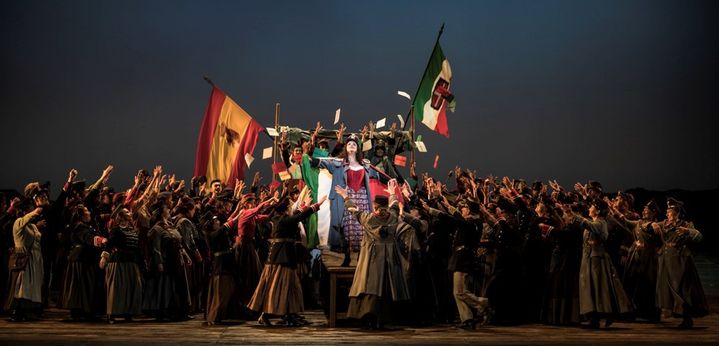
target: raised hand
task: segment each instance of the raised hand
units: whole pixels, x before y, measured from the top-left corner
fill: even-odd
[[[312,199],[311,194],[307,194],[304,196],[303,203],[305,206],[309,206],[312,205]]]
[[[261,175],[259,171],[257,172],[256,172],[253,178],[252,185],[253,186],[258,186],[260,183],[261,179]],[[243,185],[244,187],[244,182]]]
[[[337,142],[340,143],[342,142],[343,136],[346,129],[346,127],[344,123],[340,123],[340,127],[337,133]]]
[[[403,196],[407,199],[411,198],[412,194],[412,192],[406,180],[402,185],[401,188],[401,192]]]
[[[113,165],[109,165],[103,170],[102,174],[102,178],[104,179],[108,177],[111,173],[113,171],[114,167]]]
[[[587,194],[587,190],[586,185],[583,185],[579,182],[574,185],[575,191],[579,193],[583,196],[586,196]]]
[[[505,187],[510,188],[512,187],[512,184],[510,178],[506,176],[505,175],[502,179],[502,182]]]
[[[387,184],[387,189],[386,187],[385,191],[392,195],[394,195],[398,184],[396,180],[397,179],[390,179]]]
[[[204,194],[206,190],[207,183],[205,182],[204,182],[199,185],[199,192],[198,192],[200,196],[204,196]]]
[[[76,169],[71,169],[68,174],[68,182],[73,183],[78,173]]]
[[[336,193],[342,197],[342,198],[346,198],[348,195],[347,193],[347,189],[342,187],[338,185],[336,185],[335,188]]]
[[[243,180],[238,180],[236,184],[237,190],[238,188],[238,192],[240,195],[246,186]]]
[[[361,141],[364,141],[369,135],[369,129],[367,125],[366,125],[361,129],[360,133]]]
[[[441,196],[443,205],[447,208],[448,208],[448,210],[451,205],[446,197],[447,196]]]
[[[318,121],[316,125],[316,127],[312,135],[311,136],[311,142],[314,143],[318,135],[320,130],[322,130],[322,127],[320,122]]]

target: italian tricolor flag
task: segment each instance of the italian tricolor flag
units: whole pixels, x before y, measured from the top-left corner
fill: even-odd
[[[259,134],[264,128],[220,89],[213,86],[208,106],[205,113],[198,140],[194,176],[206,176],[208,180],[218,179],[230,186],[234,186],[235,179],[243,179],[246,166],[245,156],[252,153],[257,142]]]
[[[454,112],[454,98],[449,90],[452,76],[450,65],[438,42],[434,48],[413,103],[415,118],[423,123],[431,129],[449,138],[449,134],[446,113],[447,108]]]
[[[312,198],[312,203],[316,203],[319,196],[329,196],[332,188],[332,174],[324,168],[320,169],[316,167],[312,167],[310,163],[310,158],[307,154],[303,154],[303,158],[301,166],[302,172],[302,177],[306,185],[301,192],[298,201],[302,201],[307,194],[310,194]],[[305,223],[305,229],[308,249],[321,248],[327,248],[331,221],[330,201],[329,200],[320,206],[319,210],[308,218]],[[323,158],[328,156],[327,152],[321,149],[315,148],[313,157],[318,158]]]

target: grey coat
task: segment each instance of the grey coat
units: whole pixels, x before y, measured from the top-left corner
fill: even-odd
[[[574,221],[583,228],[583,253],[580,267],[579,284],[579,292],[580,314],[618,315],[632,312],[632,305],[624,290],[620,278],[615,269],[608,254],[604,248],[603,243],[608,238],[608,230],[606,221],[602,219],[594,221],[575,214]]]
[[[16,275],[11,276],[16,280],[10,285],[13,290],[10,294],[13,299],[26,299],[33,302],[42,303],[43,261],[40,244],[41,234],[35,224],[30,222],[34,214],[30,213],[17,219],[13,226],[13,236],[15,247],[15,252],[20,253],[24,252],[28,255],[27,266]]]
[[[659,224],[663,241],[663,245],[660,251],[658,263],[658,273],[656,290],[657,294],[656,299],[658,307],[671,310],[674,315],[698,317],[706,316],[709,312],[708,303],[695,265],[690,247],[702,240],[702,235],[690,221],[680,221],[676,224],[671,224],[665,221]],[[681,234],[677,231],[680,226],[688,229],[687,233]]]
[[[390,297],[392,301],[410,300],[410,294],[402,264],[401,255],[398,245],[398,235],[404,232],[402,228],[411,226],[400,222],[396,209],[391,209],[388,214],[379,215],[372,212],[360,212],[348,197],[345,202],[349,211],[358,219],[364,231],[359,258],[349,296],[357,297],[363,294],[369,294],[382,297],[383,289],[387,284],[392,296]]]

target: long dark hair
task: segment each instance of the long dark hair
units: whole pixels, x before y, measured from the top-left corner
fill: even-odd
[[[357,150],[355,155],[356,159],[357,162],[361,164],[363,159],[364,159],[363,153],[361,149],[359,141],[351,140],[357,144]],[[339,156],[345,163],[348,163],[348,153],[346,147],[350,140],[348,140],[344,145],[342,151]]]

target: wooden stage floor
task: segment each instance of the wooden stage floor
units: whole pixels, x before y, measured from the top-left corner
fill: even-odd
[[[194,320],[183,322],[159,323],[149,320],[118,324],[64,322],[67,312],[50,308],[43,321],[24,323],[10,323],[5,316],[0,321],[0,345],[80,345],[151,344],[166,345],[209,344],[388,344],[471,344],[494,345],[542,344],[585,345],[608,344],[616,345],[639,344],[719,344],[719,256],[697,258],[697,264],[712,310],[710,316],[695,320],[695,328],[691,330],[677,330],[678,319],[665,320],[660,324],[618,322],[606,330],[591,330],[573,327],[556,327],[541,325],[526,325],[511,327],[488,326],[471,331],[458,329],[450,325],[435,325],[424,327],[390,326],[385,330],[374,331],[353,327],[328,328],[326,319],[321,311],[309,311],[304,314],[311,325],[299,328],[290,328],[282,326],[262,327],[251,321],[228,325],[204,326],[201,314]]]

